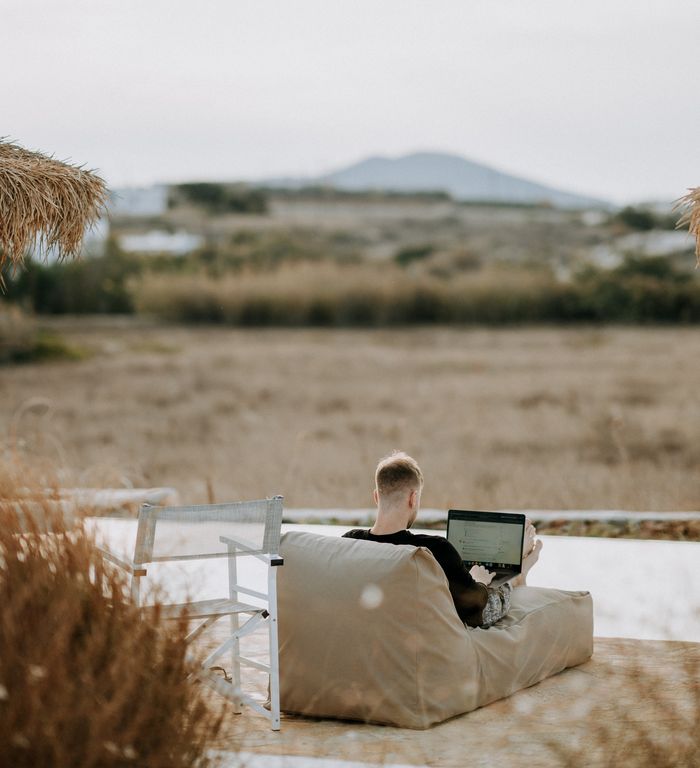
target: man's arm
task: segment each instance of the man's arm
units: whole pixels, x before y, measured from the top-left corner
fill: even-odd
[[[465,567],[460,555],[453,545],[445,539],[440,539],[432,550],[434,555],[442,567],[448,579],[449,587],[457,612],[461,620],[470,627],[478,627],[483,625],[483,613],[489,603],[491,592],[498,592],[489,588],[483,583],[474,579],[470,571]],[[494,615],[495,608],[491,608],[489,616]],[[508,596],[506,611],[510,603]]]
[[[483,611],[481,624],[479,626],[486,628],[490,627],[507,614],[510,608],[510,602],[512,587],[515,584],[507,583],[497,588],[492,588],[489,586],[495,575],[483,566],[479,565],[475,565],[469,571],[470,576],[479,583],[484,585],[488,591],[488,599]]]
[[[506,615],[510,611],[512,586],[507,582],[496,589],[488,586],[494,575],[482,566],[476,566],[469,570],[465,566],[459,553],[450,542],[445,540],[436,556],[448,578],[450,590],[460,619],[470,627],[488,628]]]
[[[487,628],[491,626],[506,615],[510,609],[510,601],[512,589],[510,582],[507,582],[499,587],[495,588],[488,587],[488,598],[487,603],[483,610],[481,627]]]

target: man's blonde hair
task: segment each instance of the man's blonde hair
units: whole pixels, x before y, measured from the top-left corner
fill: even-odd
[[[421,490],[423,486],[423,476],[417,461],[404,452],[400,451],[395,451],[380,460],[376,468],[375,477],[376,489],[381,496],[390,495],[397,491],[408,490]]]

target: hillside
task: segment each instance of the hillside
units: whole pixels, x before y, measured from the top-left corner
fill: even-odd
[[[368,158],[318,177],[273,179],[265,182],[271,186],[299,188],[324,185],[347,191],[376,190],[404,192],[446,191],[457,201],[484,201],[504,203],[547,204],[563,208],[610,208],[610,204],[605,201],[550,187],[531,180],[508,174],[457,155],[437,152],[420,152],[394,158],[379,156]]]
[[[372,157],[321,177],[320,182],[342,189],[352,190],[367,189],[378,189],[402,191],[445,190],[458,200],[484,200],[502,202],[537,203],[545,202],[558,207],[579,208],[607,206],[607,202],[556,189],[522,178],[507,174],[457,155],[425,152],[412,154],[396,158],[382,157]]]

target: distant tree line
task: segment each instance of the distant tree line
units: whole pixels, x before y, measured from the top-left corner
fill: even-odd
[[[39,314],[145,313],[180,322],[216,322],[246,325],[378,326],[424,323],[466,323],[481,324],[610,322],[615,323],[700,323],[700,280],[695,272],[676,266],[671,259],[628,255],[622,265],[610,271],[587,265],[566,282],[558,281],[547,268],[471,266],[445,276],[422,268],[430,253],[430,245],[403,249],[392,262],[377,265],[352,258],[352,243],[345,259],[324,258],[326,243],[278,233],[237,234],[222,252],[209,245],[186,257],[142,257],[124,253],[110,240],[105,256],[63,264],[29,263],[26,269],[5,276],[5,292],[0,301]]]
[[[187,202],[200,207],[213,214],[232,213],[239,213],[262,214],[267,212],[267,196],[261,189],[249,187],[245,185],[204,182],[177,184],[170,188],[168,203],[170,207],[174,207],[180,202]]]

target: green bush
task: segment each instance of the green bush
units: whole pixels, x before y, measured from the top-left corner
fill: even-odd
[[[623,265],[612,271],[588,270],[577,277],[574,286],[577,295],[580,313],[579,319],[606,322],[637,323],[662,323],[673,322],[694,323],[700,321],[700,282],[692,276],[669,268],[666,260],[638,259],[631,257]]]
[[[405,267],[412,263],[423,260],[430,256],[434,251],[434,247],[428,243],[424,245],[410,246],[399,249],[395,254],[394,259],[399,266]]]
[[[641,231],[648,231],[654,229],[661,229],[672,230],[676,228],[678,217],[670,214],[666,215],[658,214],[653,211],[643,207],[626,206],[613,216],[612,220],[619,223],[632,230]]]
[[[617,278],[646,277],[665,282],[684,283],[692,280],[692,273],[685,271],[680,271],[671,260],[663,256],[639,256],[629,253],[625,258],[623,263],[612,271],[612,275]]]
[[[188,183],[175,186],[169,200],[171,207],[181,198],[212,213],[246,213],[261,214],[267,212],[267,197],[263,191],[242,185],[234,185],[217,183],[201,182],[199,183]]]
[[[40,314],[129,313],[133,312],[132,296],[128,286],[129,279],[141,272],[144,264],[143,259],[123,253],[113,240],[107,244],[104,256],[85,258],[74,262],[46,264],[29,261],[25,268],[6,278],[6,298]]]

